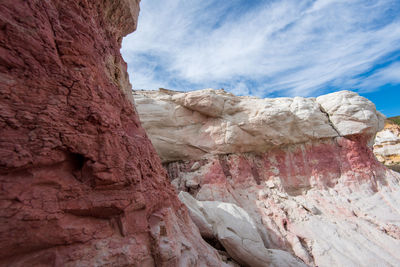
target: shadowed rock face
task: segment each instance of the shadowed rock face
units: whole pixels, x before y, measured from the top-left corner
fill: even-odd
[[[205,90],[183,93],[162,90],[158,92],[152,91],[136,91],[134,97],[142,122],[163,161],[173,185],[180,191],[188,192],[199,201],[215,201],[235,204],[247,212],[252,219],[264,244],[267,249],[282,249],[292,253],[311,266],[398,266],[400,262],[398,251],[400,244],[400,175],[388,169],[376,160],[370,146],[375,135],[383,126],[383,117],[375,108],[374,104],[352,92],[344,91],[314,98],[298,98],[260,99],[249,97],[237,97],[222,91]],[[197,216],[194,220],[199,225],[203,235],[210,235],[202,222]],[[223,104],[215,105],[215,98]]]
[[[0,265],[11,266],[100,266],[105,265],[156,266],[197,265],[218,266],[222,264],[219,256],[203,241],[166,178],[166,174],[145,132],[141,126],[133,104],[125,64],[119,52],[122,37],[136,29],[139,6],[139,0],[125,0],[81,1],[65,0],[43,1],[3,0],[0,4],[0,192]]]

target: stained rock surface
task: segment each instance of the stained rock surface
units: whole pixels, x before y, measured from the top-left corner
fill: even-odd
[[[394,123],[387,121],[383,130],[379,131],[376,136],[373,151],[378,160],[388,167],[400,173],[400,126]]]
[[[167,179],[166,173],[143,128],[133,105],[125,64],[119,52],[123,36],[135,30],[139,8],[139,0],[106,0],[102,1],[44,0],[2,0],[0,4],[0,235],[0,266],[224,266],[220,256],[212,247],[205,243]]]
[[[352,92],[343,91],[316,98],[298,98],[260,99],[248,97],[237,97],[226,92],[207,90],[184,93],[164,90],[158,91],[136,91],[134,97],[140,118],[165,166],[173,185],[180,191],[188,192],[199,201],[216,201],[235,204],[247,212],[252,219],[266,248],[284,250],[298,257],[310,266],[398,266],[400,262],[398,251],[400,244],[400,175],[384,166],[376,160],[370,145],[377,131],[382,130],[384,118],[370,101]],[[201,231],[204,236],[208,234],[207,227],[202,227]],[[197,218],[196,224],[203,222]]]

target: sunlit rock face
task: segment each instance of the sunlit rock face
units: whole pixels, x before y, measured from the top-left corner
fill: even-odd
[[[136,28],[139,5],[139,0],[74,1],[70,0],[2,0],[0,5],[0,196],[0,266],[224,266],[221,257],[202,238],[169,182],[165,171],[144,130],[140,125],[138,116],[132,104],[132,97],[125,64],[119,52],[122,38]]]
[[[172,161],[184,159],[198,159],[207,154],[220,154],[254,152],[263,152],[278,147],[324,139],[330,139],[340,136],[362,135],[364,139],[371,140],[377,130],[383,128],[383,115],[376,111],[374,104],[362,97],[350,91],[344,91],[315,98],[303,98],[299,97],[291,98],[261,99],[253,97],[241,97],[235,96],[222,90],[205,89],[188,93],[181,93],[167,90],[153,91],[135,91],[134,96],[141,121],[163,161]]]
[[[192,218],[196,218],[195,223],[201,230],[202,236],[209,236],[210,231],[214,237],[219,240],[230,255],[243,266],[256,267],[262,267],[266,266],[275,267],[285,266],[290,267],[306,267],[304,263],[287,252],[281,250],[267,249],[264,244],[262,239],[253,220],[245,210],[234,204],[230,203],[215,201],[198,201],[192,197],[189,193],[181,191],[179,195],[180,200],[188,207]]]
[[[399,266],[398,250],[400,243],[400,211],[398,207],[400,200],[399,174],[388,169],[376,160],[370,146],[377,131],[382,130],[384,118],[370,101],[352,92],[343,91],[315,98],[296,98],[260,99],[249,97],[238,97],[220,90],[206,90],[184,93],[165,90],[155,91],[135,91],[134,98],[142,124],[148,133],[167,170],[172,183],[178,191],[186,191],[199,201],[216,201],[234,204],[244,209],[252,219],[266,248],[286,250],[312,266]]]
[[[377,133],[375,140],[374,147],[374,153],[378,160],[388,167],[400,173],[400,126],[387,120],[384,129]]]

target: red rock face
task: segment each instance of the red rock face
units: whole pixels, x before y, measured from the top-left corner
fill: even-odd
[[[253,154],[255,153],[222,155],[208,158],[207,172],[203,173],[199,179],[201,180],[200,187],[206,185],[215,186],[232,183],[236,186],[255,186],[264,187],[265,182],[278,177],[285,191],[292,195],[296,195],[311,188],[325,189],[334,187],[341,178],[341,184],[352,189],[356,189],[362,184],[369,184],[372,190],[376,190],[376,180],[384,176],[385,168],[378,162],[367,145],[367,139],[359,136],[351,136],[346,138],[342,137],[321,141],[289,146],[285,148],[278,147],[265,153]],[[186,165],[192,166],[195,161],[165,164],[171,179],[179,178],[186,173],[193,172]],[[175,172],[170,169],[175,167],[179,170]],[[202,166],[207,163],[203,161]]]
[[[5,0],[0,3],[0,186],[0,265],[26,266],[49,265],[129,265],[138,266],[164,265],[174,266],[184,251],[196,254],[198,262],[208,254],[217,263],[219,259],[201,239],[166,178],[166,174],[150,142],[141,126],[131,101],[130,90],[125,64],[119,52],[122,37],[135,29],[139,10],[139,0],[104,1],[42,0],[25,1],[21,0]],[[170,254],[165,257],[161,242],[169,240],[168,250]],[[181,248],[183,239],[187,247]]]

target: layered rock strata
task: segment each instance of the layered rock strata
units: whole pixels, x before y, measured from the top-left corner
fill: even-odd
[[[0,2],[0,225],[0,266],[224,266],[221,257],[202,238],[170,184],[159,159],[144,131],[132,103],[131,89],[127,78],[126,65],[119,52],[123,36],[133,31],[136,27],[140,0],[124,0],[84,1],[62,0],[42,1],[5,0]]]
[[[400,173],[400,126],[390,121],[386,121],[384,129],[378,132],[375,139],[374,147],[373,151],[378,160],[388,167]]]
[[[199,201],[217,201],[234,204],[244,209],[251,217],[266,248],[286,250],[312,266],[396,266],[400,264],[400,258],[397,253],[400,242],[400,211],[398,207],[400,200],[399,174],[387,169],[377,161],[370,147],[377,131],[382,130],[384,118],[370,101],[352,92],[344,91],[315,98],[297,98],[260,99],[249,97],[238,97],[220,90],[206,90],[184,93],[165,90],[158,91],[135,91],[134,97],[141,120],[164,164],[173,183],[179,191],[187,191]]]

